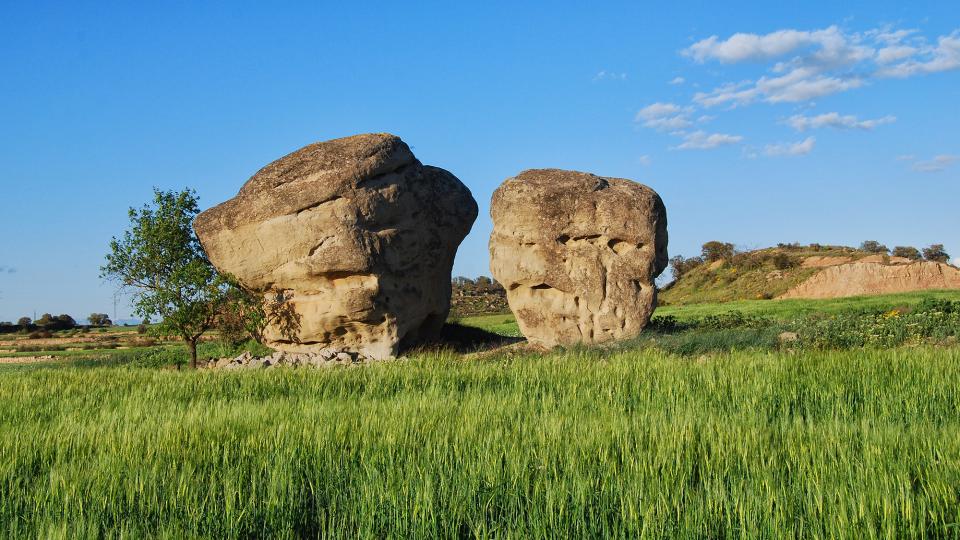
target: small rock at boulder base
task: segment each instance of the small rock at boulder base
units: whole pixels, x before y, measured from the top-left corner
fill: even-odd
[[[267,165],[246,182],[235,198],[199,214],[193,225],[212,263],[222,272],[231,274],[246,288],[268,295],[281,291],[300,320],[295,337],[274,323],[264,332],[267,345],[283,351],[306,352],[327,348],[358,353],[377,359],[395,356],[400,346],[434,338],[448,315],[451,292],[451,269],[456,250],[477,217],[477,205],[468,188],[452,174],[440,168],[422,165],[401,138],[388,134],[364,134],[312,144]]]
[[[527,170],[503,183],[494,193],[491,203],[493,230],[490,240],[491,270],[496,279],[505,287],[509,304],[523,333],[531,343],[549,348],[559,345],[590,344],[630,338],[638,335],[648,322],[656,306],[656,289],[654,280],[668,264],[666,210],[658,194],[648,187],[626,179],[598,177],[592,174],[554,169]]]

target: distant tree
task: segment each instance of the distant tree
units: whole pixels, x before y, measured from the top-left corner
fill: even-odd
[[[869,253],[884,254],[889,253],[889,249],[884,245],[876,241],[872,240],[868,240],[861,243],[859,250]]]
[[[949,262],[950,256],[945,250],[943,244],[932,244],[931,246],[923,249],[923,258],[929,261],[944,263]]]
[[[685,258],[681,255],[677,255],[670,259],[669,263],[674,279],[677,280],[681,278],[691,270],[704,263],[703,257],[697,257]]]
[[[91,326],[108,326],[112,324],[112,322],[108,315],[103,313],[91,313],[87,318]]]
[[[474,282],[478,290],[485,291],[491,288],[493,284],[493,280],[487,276],[478,276]]]
[[[64,314],[54,316],[48,313],[44,313],[40,318],[34,321],[34,324],[46,330],[61,330],[70,329],[76,326],[76,321],[71,316]]]
[[[153,330],[159,334],[178,336],[189,347],[191,367],[197,367],[197,344],[201,336],[214,325],[228,288],[226,282],[216,271],[208,259],[190,225],[199,211],[196,193],[188,188],[179,192],[155,190],[153,202],[139,209],[129,208],[130,227],[121,238],[113,237],[105,265],[101,267],[101,277],[118,282],[121,287],[132,289],[135,312],[145,318],[159,316],[162,320]]]
[[[25,328],[31,325],[33,320],[29,317],[22,317],[20,318],[19,318],[16,324],[21,327]]]
[[[917,248],[910,246],[895,246],[892,251],[892,255],[895,257],[900,257],[909,259],[914,260],[918,260],[922,258],[922,254]]]
[[[709,241],[702,245],[702,257],[705,261],[710,262],[721,260],[728,260],[732,258],[735,252],[733,244],[716,241]]]

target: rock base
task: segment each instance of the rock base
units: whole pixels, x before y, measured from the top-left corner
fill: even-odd
[[[331,349],[322,349],[316,352],[302,353],[294,353],[278,351],[269,356],[257,357],[248,351],[234,358],[222,358],[208,363],[205,367],[215,369],[265,369],[279,367],[286,367],[290,368],[307,367],[319,368],[354,365],[372,361],[375,359],[358,353]]]

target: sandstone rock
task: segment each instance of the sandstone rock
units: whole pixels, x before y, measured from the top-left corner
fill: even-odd
[[[506,289],[509,305],[516,316],[521,330],[531,343],[546,347],[579,343],[597,343],[636,336],[648,322],[656,304],[654,280],[668,264],[666,211],[660,197],[650,188],[626,179],[604,178],[585,173],[552,169],[526,171],[504,182],[493,195],[490,209],[494,225],[490,240],[491,272]]]
[[[394,357],[400,345],[432,337],[442,326],[449,311],[451,266],[457,248],[477,216],[477,205],[466,186],[444,169],[422,165],[400,138],[387,134],[366,134],[312,144],[267,165],[246,182],[236,197],[200,214],[193,225],[211,261],[220,270],[234,275],[245,287],[259,292],[284,291],[301,320],[297,340],[284,335],[275,324],[266,333],[267,344],[276,349],[301,352],[324,348],[360,352],[375,358]]]
[[[858,261],[852,263],[828,267],[814,275],[779,297],[780,298],[834,298],[863,295],[869,295],[938,289],[960,289],[960,269],[946,264],[926,261],[891,265]]]

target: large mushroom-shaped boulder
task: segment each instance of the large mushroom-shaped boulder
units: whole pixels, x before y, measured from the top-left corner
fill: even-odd
[[[245,183],[235,198],[199,214],[193,225],[212,263],[221,271],[233,275],[244,288],[271,296],[282,292],[299,321],[292,334],[278,322],[270,325],[265,333],[267,344],[277,349],[301,353],[328,347],[376,358],[394,357],[400,346],[435,337],[448,315],[451,290],[450,274],[456,250],[477,217],[477,205],[467,187],[446,170],[421,164],[401,138],[388,134],[365,134],[312,144],[268,164]]]
[[[503,183],[494,193],[491,204],[493,230],[490,240],[491,272],[506,289],[508,301],[523,333],[531,343],[550,348],[558,345],[591,344],[635,337],[649,321],[656,304],[655,279],[667,265],[667,221],[665,208],[658,194],[648,187],[626,179],[606,178],[586,173],[553,169],[527,170]]]

